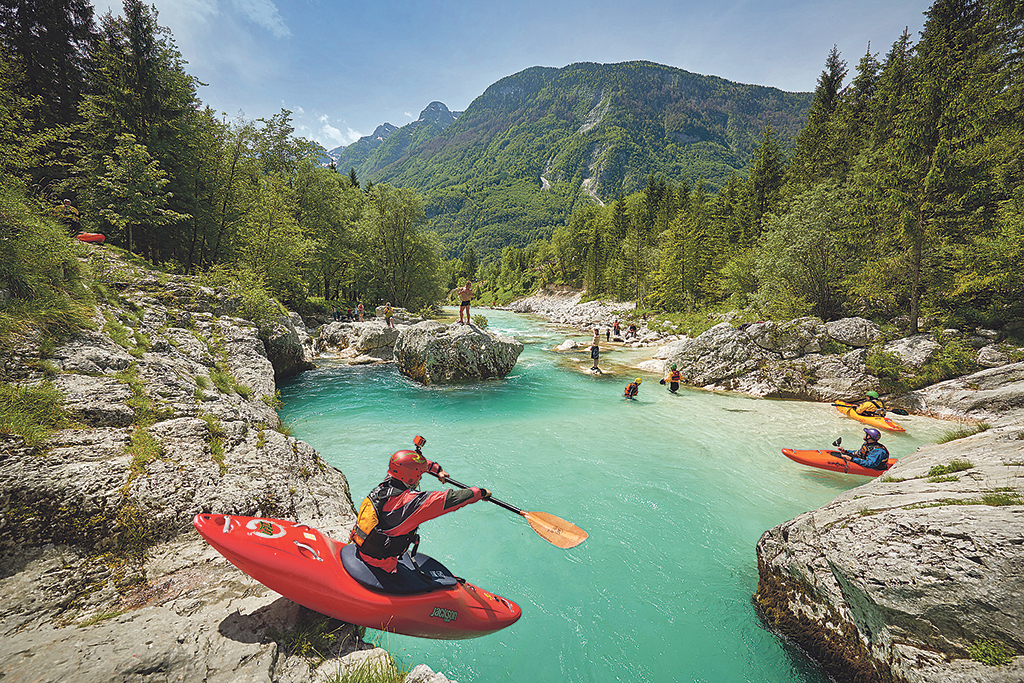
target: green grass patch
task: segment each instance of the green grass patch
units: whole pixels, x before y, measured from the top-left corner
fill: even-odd
[[[207,424],[208,436],[208,442],[211,448],[211,454],[213,459],[218,465],[221,475],[226,474],[227,468],[225,459],[224,444],[227,433],[219,419],[213,415],[205,414],[198,415]]]
[[[204,390],[210,388],[210,382],[209,378],[203,375],[199,375],[194,378],[196,383],[197,387]]]
[[[232,394],[234,382],[232,376],[226,371],[216,367],[210,371],[210,378],[216,388],[223,394]]]
[[[235,392],[243,398],[247,400],[251,398],[253,392],[249,387],[238,383],[234,383],[233,386]]]
[[[20,435],[30,447],[40,446],[55,431],[69,425],[69,420],[63,408],[63,398],[53,385],[47,382],[35,387],[24,387],[7,384],[0,384],[0,433]]]
[[[166,419],[173,416],[173,410],[161,408],[146,394],[144,386],[138,375],[138,366],[134,364],[122,372],[117,373],[116,378],[128,385],[133,395],[125,402],[135,413],[135,424],[146,428],[161,419]]]
[[[937,444],[945,443],[975,435],[990,428],[990,424],[985,422],[974,425],[964,426],[953,430],[945,431],[936,441]]]
[[[409,671],[396,667],[392,661],[377,657],[368,657],[361,664],[327,679],[331,683],[403,683]]]
[[[103,332],[116,343],[126,349],[130,349],[135,346],[129,340],[131,337],[131,329],[123,324],[109,311],[104,311],[103,314],[106,321],[103,327]]]
[[[350,636],[342,633],[346,628],[346,623],[318,614],[314,614],[309,618],[304,620],[288,631],[269,629],[266,635],[277,642],[288,654],[306,658],[314,668],[322,664],[326,656],[343,644],[343,639]]]
[[[1024,504],[1024,499],[1020,493],[1012,489],[997,489],[983,493],[977,504],[992,506],[1007,506]]]
[[[272,395],[266,394],[261,396],[260,399],[267,405],[275,410],[278,410],[283,407],[283,402],[280,397],[280,391],[278,390]]]
[[[926,480],[930,483],[934,483],[953,482],[959,481],[959,477],[954,475],[943,475],[930,477]]]
[[[163,445],[141,425],[136,425],[130,437],[126,452],[131,458],[130,472],[132,480],[138,476],[144,474],[149,464],[164,455]]]
[[[483,328],[487,328],[488,324],[488,320],[484,315],[480,314],[472,315],[472,322],[478,327]]]
[[[907,506],[905,509],[923,509],[937,507],[961,505],[983,505],[996,507],[1018,505],[1024,504],[1024,497],[1018,492],[1012,489],[994,489],[983,493],[979,498],[959,499],[951,499],[945,498],[935,502]]]
[[[1002,666],[1011,663],[1016,653],[1010,648],[1002,643],[996,641],[984,639],[980,639],[971,644],[968,650],[971,659],[989,666]]]
[[[955,459],[946,465],[938,465],[931,467],[927,475],[929,478],[934,477],[938,477],[948,475],[971,469],[975,466],[970,461]]]

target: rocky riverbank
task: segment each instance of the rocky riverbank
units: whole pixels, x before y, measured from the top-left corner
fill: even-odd
[[[337,538],[345,538],[355,516],[346,477],[282,428],[275,410],[276,380],[311,366],[313,343],[299,317],[292,315],[261,327],[236,316],[241,302],[226,291],[201,287],[194,279],[137,269],[97,249],[91,263],[109,293],[96,309],[95,329],[45,352],[31,339],[3,354],[3,373],[8,382],[27,387],[51,386],[61,393],[69,424],[38,446],[10,434],[0,438],[0,679],[63,682],[159,681],[300,683],[326,681],[368,660],[389,666],[388,654],[363,641],[363,629],[323,618],[284,599],[239,572],[197,535],[190,521],[199,512],[282,517],[306,522]],[[291,634],[308,632],[323,659],[305,656]],[[405,680],[441,683],[447,679],[421,665]]]
[[[709,390],[738,391],[758,396],[823,401],[857,398],[881,385],[866,367],[869,348],[876,347],[908,375],[920,369],[950,348],[973,356],[983,370],[889,398],[915,413],[979,425],[980,433],[924,448],[902,459],[884,476],[846,492],[827,505],[767,531],[756,546],[760,578],[755,600],[767,626],[786,637],[841,683],[1019,683],[1024,680],[1024,366],[1022,350],[999,340],[998,332],[987,330],[949,330],[885,340],[879,326],[858,317],[827,323],[807,318],[782,323],[766,322],[738,328],[724,321],[693,339],[644,332],[642,345],[658,347],[637,368],[661,375],[667,363],[676,363],[690,384]],[[583,329],[606,326],[621,310],[618,304],[593,302],[578,307],[579,293],[543,292],[509,307]]]

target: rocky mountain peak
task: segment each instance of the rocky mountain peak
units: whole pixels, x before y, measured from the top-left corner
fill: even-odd
[[[428,123],[432,123],[443,129],[455,121],[457,115],[450,111],[444,103],[437,101],[429,103],[421,113],[417,122]]]

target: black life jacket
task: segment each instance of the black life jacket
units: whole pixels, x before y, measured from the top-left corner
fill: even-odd
[[[357,519],[350,536],[351,541],[357,545],[361,553],[377,559],[401,556],[409,547],[419,541],[418,527],[410,532],[399,536],[388,536],[380,530],[379,521],[383,514],[383,508],[387,500],[408,490],[394,480],[389,478],[374,488],[362,502]]]

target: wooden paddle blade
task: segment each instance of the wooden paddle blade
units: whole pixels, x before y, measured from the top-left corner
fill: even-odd
[[[553,545],[565,549],[574,547],[580,544],[588,538],[588,533],[571,523],[545,512],[523,511],[522,513],[536,533]]]

